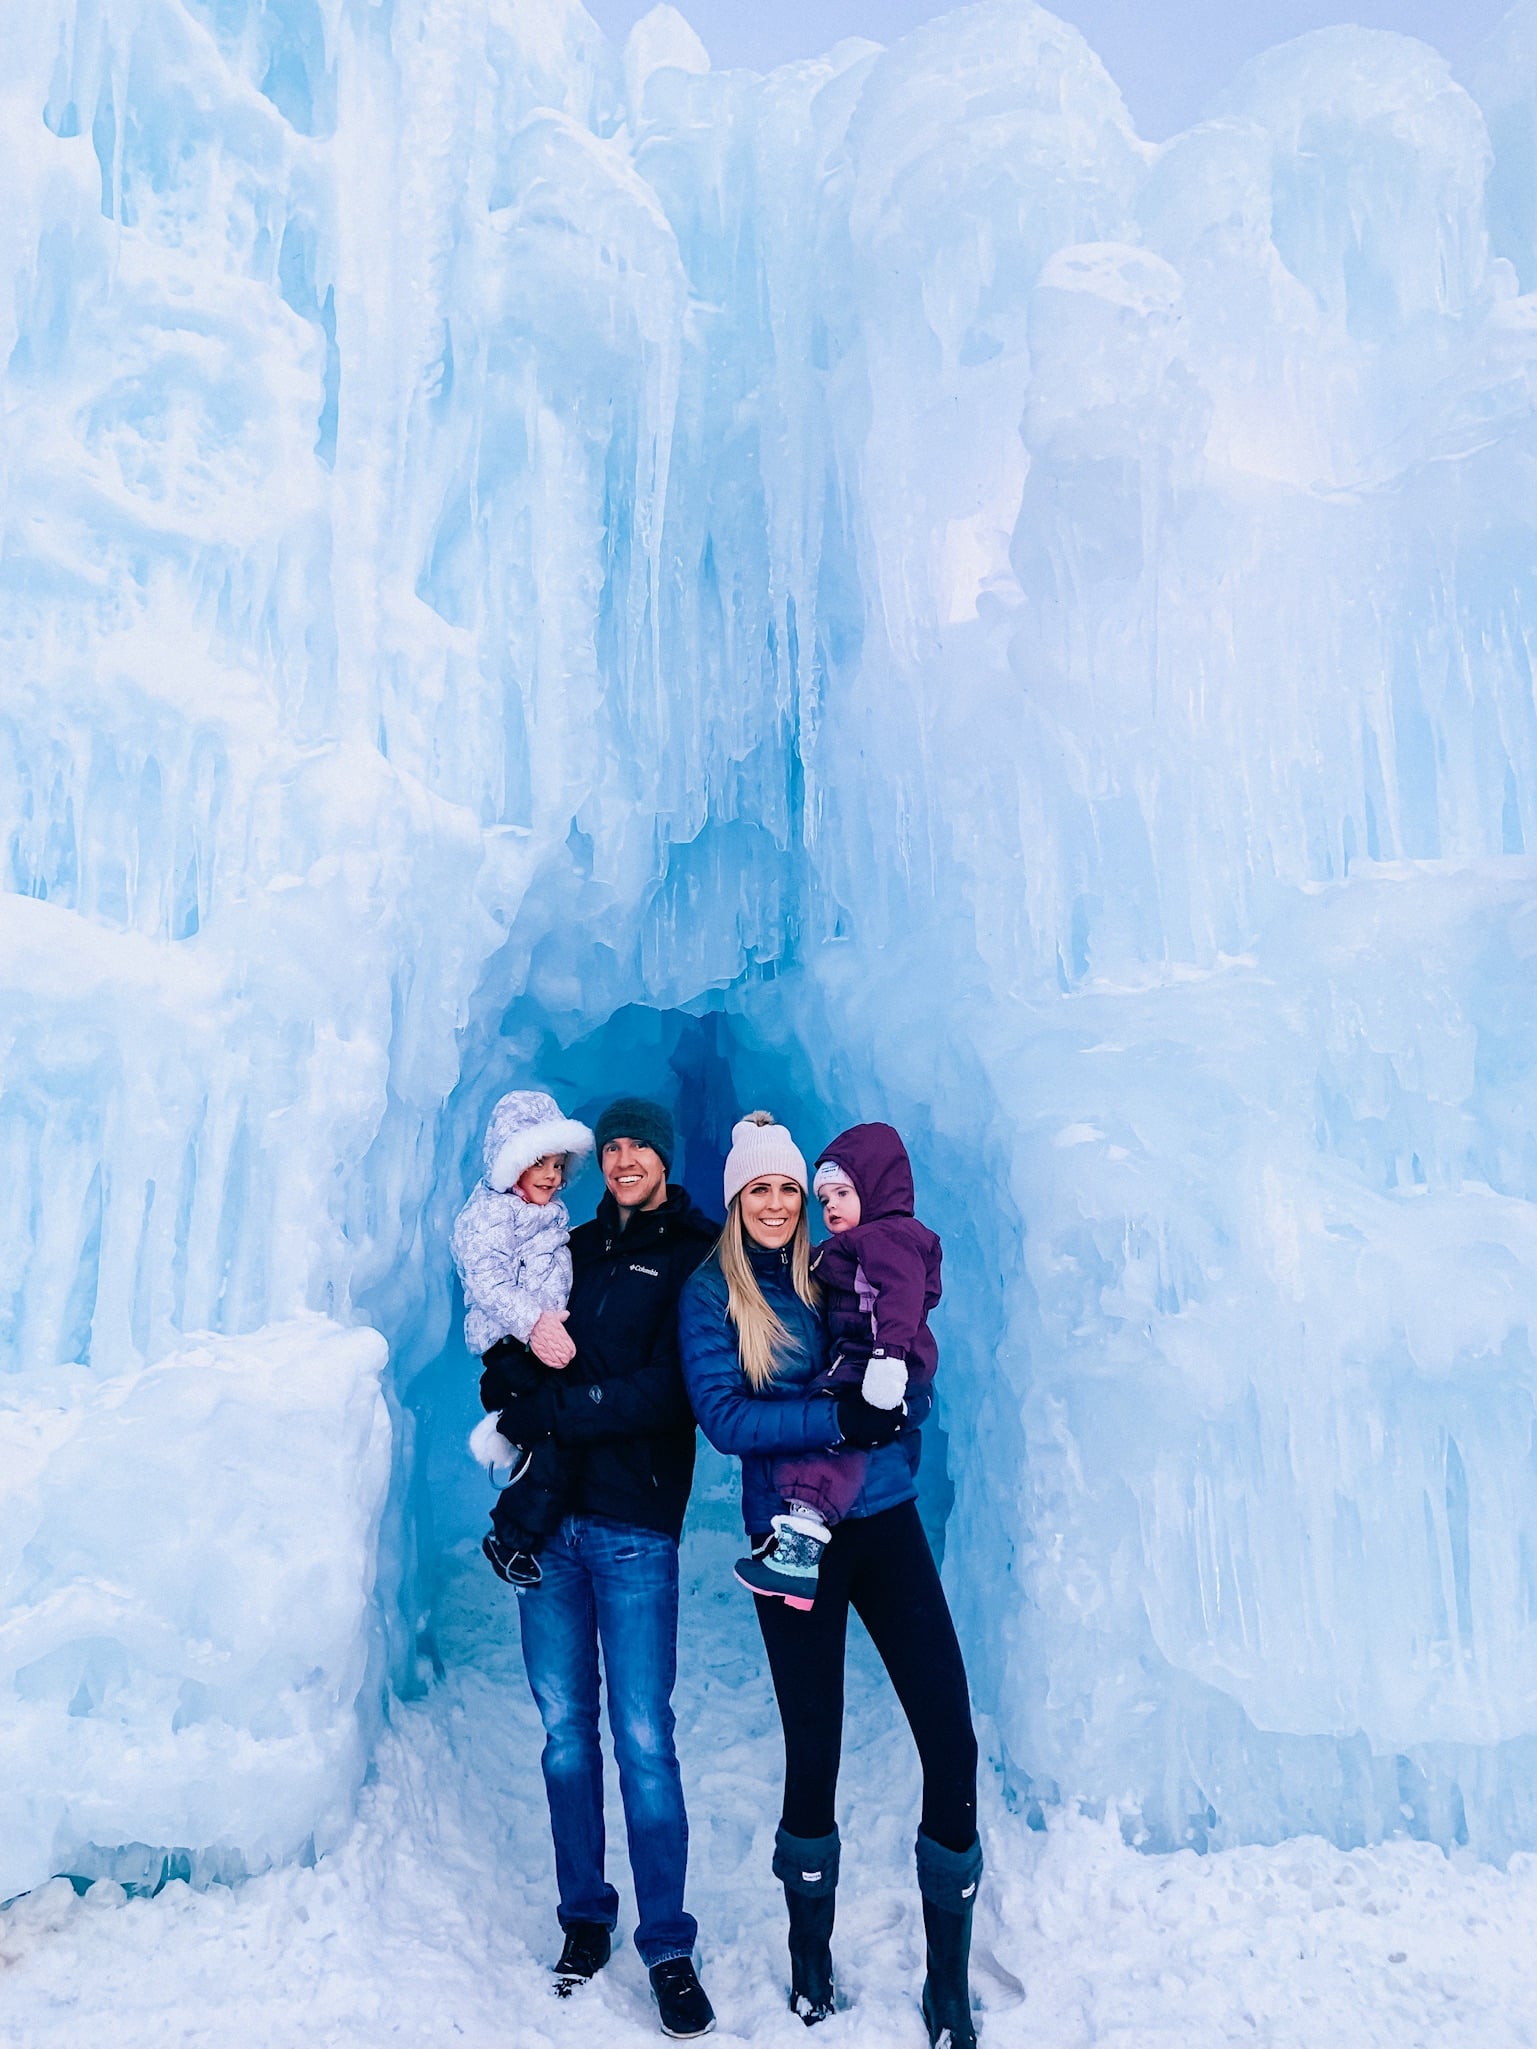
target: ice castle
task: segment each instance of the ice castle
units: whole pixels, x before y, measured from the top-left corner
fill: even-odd
[[[56,1873],[222,1877],[324,1850],[346,1825],[387,1693],[430,1663],[433,1556],[467,1528],[453,1476],[471,1377],[454,1337],[446,1241],[490,1098],[538,1080],[584,1112],[620,1085],[676,1098],[701,1194],[734,1110],[766,1100],[814,1140],[865,1115],[902,1126],[948,1255],[941,1410],[928,1479],[964,1640],[1013,1798],[1111,1804],[1147,1847],[1406,1832],[1493,1856],[1537,1844],[1537,524],[1537,0],[1523,0],[1462,80],[1416,41],[1346,28],[1309,35],[1253,63],[1198,127],[1153,148],[1082,37],[1029,0],[980,0],[884,50],[858,41],[769,75],[717,73],[681,15],[659,6],[615,49],[575,0],[40,0],[8,10],[0,68],[0,464],[0,1899]]]

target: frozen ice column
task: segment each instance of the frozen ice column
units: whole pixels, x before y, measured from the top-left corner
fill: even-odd
[[[390,1473],[390,1426],[380,1382],[386,1353],[379,1335],[309,1316],[271,1325],[253,1337],[191,1340],[159,1363],[102,1382],[80,1368],[59,1372],[45,1391],[0,1392],[0,1739],[8,1762],[0,1792],[0,1897],[10,1897],[60,1872],[152,1885],[165,1875],[222,1880],[330,1848],[348,1823],[376,1728],[384,1654],[373,1589],[380,1519]]]

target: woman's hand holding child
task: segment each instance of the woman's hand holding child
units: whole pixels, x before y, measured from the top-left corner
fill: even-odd
[[[871,1450],[895,1441],[905,1424],[905,1406],[882,1408],[871,1405],[859,1389],[844,1389],[836,1396],[835,1405],[842,1444],[852,1449]]]

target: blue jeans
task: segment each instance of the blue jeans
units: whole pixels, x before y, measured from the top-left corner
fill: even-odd
[[[568,1516],[541,1554],[542,1582],[518,1598],[524,1667],[546,1731],[542,1759],[555,1850],[560,1923],[616,1924],[619,1899],[604,1877],[603,1769],[599,1730],[599,1644],[639,1916],[635,1945],[646,1967],[693,1952],[698,1925],[683,1907],[688,1828],[674,1738],[671,1696],[676,1674],[678,1547],[671,1538],[657,1532],[581,1516]]]

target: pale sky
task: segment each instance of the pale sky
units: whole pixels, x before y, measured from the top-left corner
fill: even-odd
[[[1120,85],[1140,133],[1159,141],[1193,121],[1247,59],[1266,48],[1312,29],[1345,21],[1419,36],[1456,62],[1496,25],[1507,10],[1507,0],[1057,0],[1051,11],[1079,26]],[[916,24],[948,10],[927,0],[674,0],[695,26],[718,69],[743,64],[762,70],[792,58],[817,54],[850,34],[890,43]],[[653,0],[585,0],[590,12],[619,40]]]

